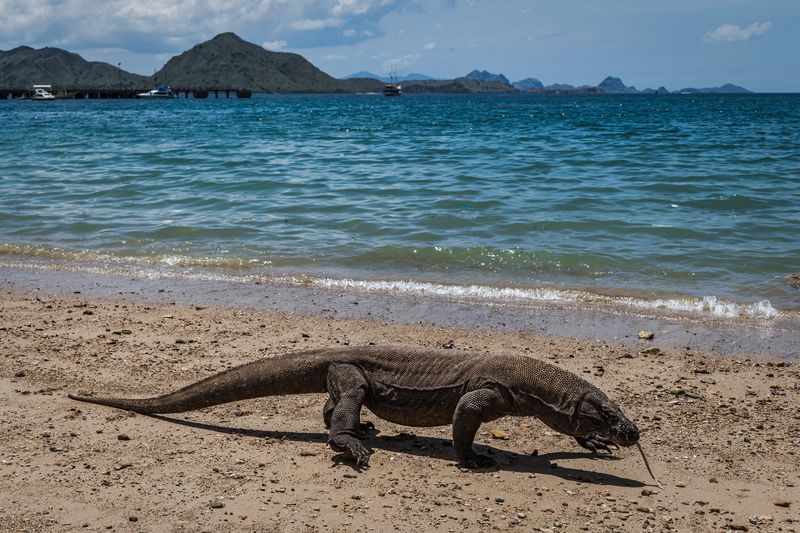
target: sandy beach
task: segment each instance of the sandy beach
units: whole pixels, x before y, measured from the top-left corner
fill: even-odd
[[[659,346],[659,337],[634,346],[519,332],[492,332],[213,306],[153,304],[127,297],[103,298],[48,293],[6,286],[0,298],[0,523],[3,531],[345,531],[476,531],[512,529],[522,531],[797,531],[800,500],[799,419],[800,374],[797,367],[763,353],[759,359],[733,358]],[[570,438],[554,433],[536,419],[505,418],[483,425],[475,442],[499,461],[498,469],[478,472],[462,470],[454,461],[449,427],[413,428],[390,425],[365,410],[362,419],[374,422],[377,431],[367,442],[374,452],[369,468],[362,470],[328,448],[321,416],[323,395],[264,398],[166,417],[149,417],[69,400],[65,394],[76,391],[133,396],[159,394],[244,362],[306,348],[372,343],[526,354],[574,371],[606,391],[642,429],[642,444],[664,488],[655,486],[635,449],[623,449],[610,458],[594,458]]]

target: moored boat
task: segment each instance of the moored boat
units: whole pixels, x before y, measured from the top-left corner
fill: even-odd
[[[31,100],[42,101],[50,101],[55,100],[55,96],[51,93],[52,87],[51,85],[45,85],[33,85],[33,92],[31,96]]]
[[[170,86],[162,85],[157,85],[152,90],[143,93],[139,93],[135,96],[138,98],[176,98],[177,96],[172,91]]]

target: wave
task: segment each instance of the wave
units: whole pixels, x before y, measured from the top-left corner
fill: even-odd
[[[328,289],[373,292],[468,300],[478,302],[524,305],[546,304],[614,310],[627,310],[713,318],[747,318],[767,320],[796,314],[782,311],[773,306],[769,300],[761,300],[751,303],[734,302],[710,295],[699,297],[688,296],[658,297],[608,295],[599,291],[545,286],[497,286],[477,284],[454,284],[409,280],[356,279],[345,277],[329,277],[310,274],[282,274],[272,261],[262,259],[223,257],[194,257],[181,254],[139,257],[121,257],[93,252],[73,252],[61,249],[0,245],[0,258],[7,257],[9,261],[0,262],[0,266],[69,270],[114,275],[133,275],[148,279],[183,279],[212,282],[253,283],[272,283]],[[28,259],[19,259],[20,253]]]
[[[493,300],[507,300],[512,299],[519,300],[573,302],[578,300],[577,295],[564,290],[545,288],[526,288],[496,287],[476,285],[451,285],[410,281],[378,281],[343,279],[322,278],[312,280],[312,284],[326,288],[366,290],[401,293],[409,293],[427,296],[440,296],[474,298]]]
[[[732,318],[743,317],[762,319],[772,319],[782,316],[781,312],[773,306],[769,300],[764,300],[749,304],[743,304],[721,300],[714,296],[706,296],[700,299],[685,298],[681,299],[663,299],[649,300],[630,298],[620,298],[621,303],[637,308],[655,310],[664,309],[672,311],[685,312],[710,315],[716,317]]]
[[[714,296],[674,298],[649,299],[629,297],[618,297],[568,289],[495,287],[479,285],[453,285],[411,281],[380,281],[327,278],[309,280],[311,284],[326,288],[374,291],[431,296],[478,299],[483,300],[513,302],[527,302],[580,303],[596,306],[600,305],[621,306],[645,310],[688,313],[721,318],[740,318],[771,319],[779,317],[783,314],[767,300],[746,304],[725,301]]]

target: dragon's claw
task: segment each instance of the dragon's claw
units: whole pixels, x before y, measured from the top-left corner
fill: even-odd
[[[470,469],[480,469],[493,468],[497,466],[497,462],[492,458],[486,455],[474,453],[471,456],[461,461],[461,465]]]
[[[601,450],[612,456],[613,453],[612,448],[617,451],[620,447],[609,439],[600,435],[594,434],[581,437],[575,437],[576,442],[581,446],[591,451],[593,453],[598,455]]]

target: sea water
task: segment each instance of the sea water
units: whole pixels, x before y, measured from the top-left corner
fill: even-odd
[[[43,102],[0,101],[0,260],[6,264],[32,261],[111,271],[129,268],[153,277],[179,276],[259,282],[272,279],[343,289],[470,298],[495,301],[567,302],[574,305],[608,303],[635,309],[763,319],[798,314],[800,292],[786,275],[800,273],[800,95],[533,96],[529,95],[405,95],[397,99],[374,95],[255,95],[252,99],[96,100]]]

